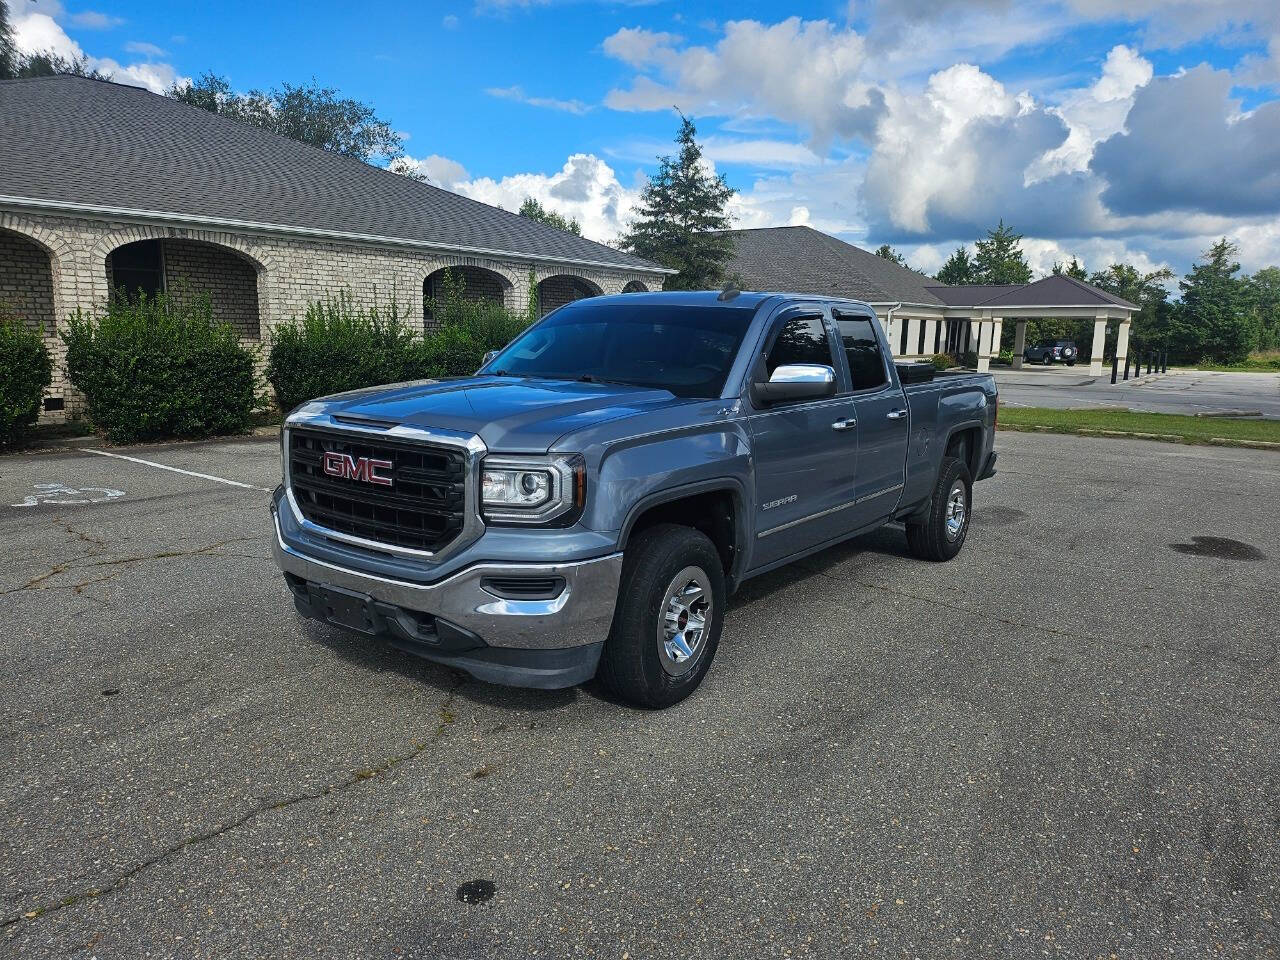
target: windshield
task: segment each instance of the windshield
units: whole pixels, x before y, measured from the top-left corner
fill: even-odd
[[[667,390],[682,398],[718,398],[755,307],[686,306],[657,303],[593,303],[585,299],[566,306],[522,334],[483,369],[490,374],[611,382]]]

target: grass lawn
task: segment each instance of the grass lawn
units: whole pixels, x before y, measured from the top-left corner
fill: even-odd
[[[1242,363],[1230,365],[1216,364],[1206,361],[1193,366],[1179,369],[1191,369],[1203,371],[1224,372],[1246,372],[1259,373],[1280,372],[1280,350],[1254,352]]]
[[[1016,430],[1045,430],[1049,432],[1085,434],[1097,433],[1142,434],[1158,439],[1188,443],[1210,443],[1226,441],[1258,441],[1280,444],[1280,420],[1257,420],[1233,418],[1213,418],[1182,415],[1106,410],[1072,410],[1002,406],[999,412],[999,428]]]

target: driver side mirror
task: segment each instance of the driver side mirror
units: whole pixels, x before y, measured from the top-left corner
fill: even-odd
[[[752,384],[752,400],[764,405],[802,400],[817,399],[834,395],[836,388],[835,374],[832,367],[820,364],[785,364],[776,368],[768,381],[757,381]]]

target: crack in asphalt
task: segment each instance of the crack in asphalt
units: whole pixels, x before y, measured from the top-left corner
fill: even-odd
[[[55,589],[76,588],[100,581],[92,581],[78,585],[61,585],[57,587],[39,586],[49,579],[62,573],[74,570],[89,570],[101,567],[123,565],[148,561],[210,554],[219,549],[233,543],[252,541],[260,539],[256,537],[238,537],[212,543],[192,550],[168,550],[142,555],[100,560],[88,563],[75,563],[70,561],[55,564],[47,571],[33,578],[21,586],[0,590],[0,597],[33,589]]]
[[[455,674],[454,683],[438,710],[439,722],[433,733],[425,739],[413,741],[412,749],[385,759],[374,766],[350,772],[346,778],[321,790],[294,795],[281,800],[256,805],[238,818],[185,838],[167,847],[155,855],[118,874],[108,883],[73,893],[52,904],[30,910],[0,920],[0,928],[11,934],[16,927],[57,913],[71,906],[99,899],[120,889],[136,876],[191,848],[229,833],[265,814],[290,808],[296,805],[341,793],[352,787],[381,777],[390,771],[415,758],[443,739],[456,718],[451,709],[461,688],[469,682],[469,677]]]

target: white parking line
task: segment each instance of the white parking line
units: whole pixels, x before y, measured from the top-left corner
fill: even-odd
[[[90,448],[78,448],[83,452],[124,460],[198,478],[221,483],[241,488],[270,492],[270,489],[228,479],[175,467],[143,459]]]

